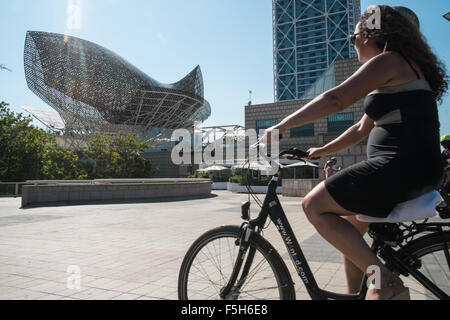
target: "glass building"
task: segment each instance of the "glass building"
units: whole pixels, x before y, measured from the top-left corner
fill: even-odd
[[[360,15],[360,0],[273,0],[274,77],[275,101],[306,99],[321,93],[320,88],[329,87],[328,79],[334,78],[332,66],[334,61],[356,57],[356,53],[349,40],[349,36],[354,30]],[[315,85],[319,79],[320,84]]]

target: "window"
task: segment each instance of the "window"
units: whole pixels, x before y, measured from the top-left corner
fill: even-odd
[[[258,120],[256,124],[256,127],[258,138],[261,138],[264,133],[265,129],[267,129],[271,127],[276,125],[278,122],[278,120]]]
[[[342,132],[346,130],[354,124],[354,120],[353,113],[342,113],[340,114],[336,114],[328,117],[328,132]]]
[[[290,137],[305,137],[314,136],[314,123],[311,123],[303,126],[290,129]]]

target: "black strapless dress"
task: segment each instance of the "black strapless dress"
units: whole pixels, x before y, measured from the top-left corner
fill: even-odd
[[[442,180],[444,172],[439,140],[439,122],[437,106],[434,94],[425,80],[420,79],[409,83],[397,86],[379,88],[367,96],[364,103],[366,114],[376,122],[369,136],[367,150],[368,159],[345,169],[326,180],[325,185],[327,190],[339,205],[348,210],[360,214],[376,217],[387,217],[397,204],[420,196],[438,187]]]

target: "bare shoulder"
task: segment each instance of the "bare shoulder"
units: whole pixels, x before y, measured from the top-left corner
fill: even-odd
[[[379,68],[379,67],[396,68],[405,60],[403,58],[399,53],[391,51],[390,51],[379,54],[368,61],[362,66],[364,67]]]
[[[361,69],[365,68],[366,71],[370,70],[370,73],[385,73],[385,81],[384,86],[396,85],[412,81],[417,79],[416,70],[423,79],[424,76],[422,71],[412,58],[407,60],[399,53],[391,51],[382,53],[374,57],[365,64]],[[414,69],[410,68],[412,64]]]
[[[333,96],[337,98],[343,110],[344,109],[353,104],[377,88],[387,85],[397,76],[398,72],[395,68],[398,61],[395,53],[388,52],[377,55],[368,61],[351,76],[341,84],[327,92],[325,94]]]

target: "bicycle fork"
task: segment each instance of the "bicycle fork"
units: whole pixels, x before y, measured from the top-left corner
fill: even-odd
[[[220,297],[225,300],[233,300],[237,299],[240,293],[240,290],[245,282],[251,267],[256,252],[256,248],[251,247],[249,251],[250,242],[250,238],[253,230],[243,225],[241,228],[241,233],[239,239],[236,240],[236,246],[239,246],[239,250],[233,270],[229,280],[226,286],[222,288],[220,293]],[[242,274],[239,280],[237,281],[240,272],[243,265]]]

